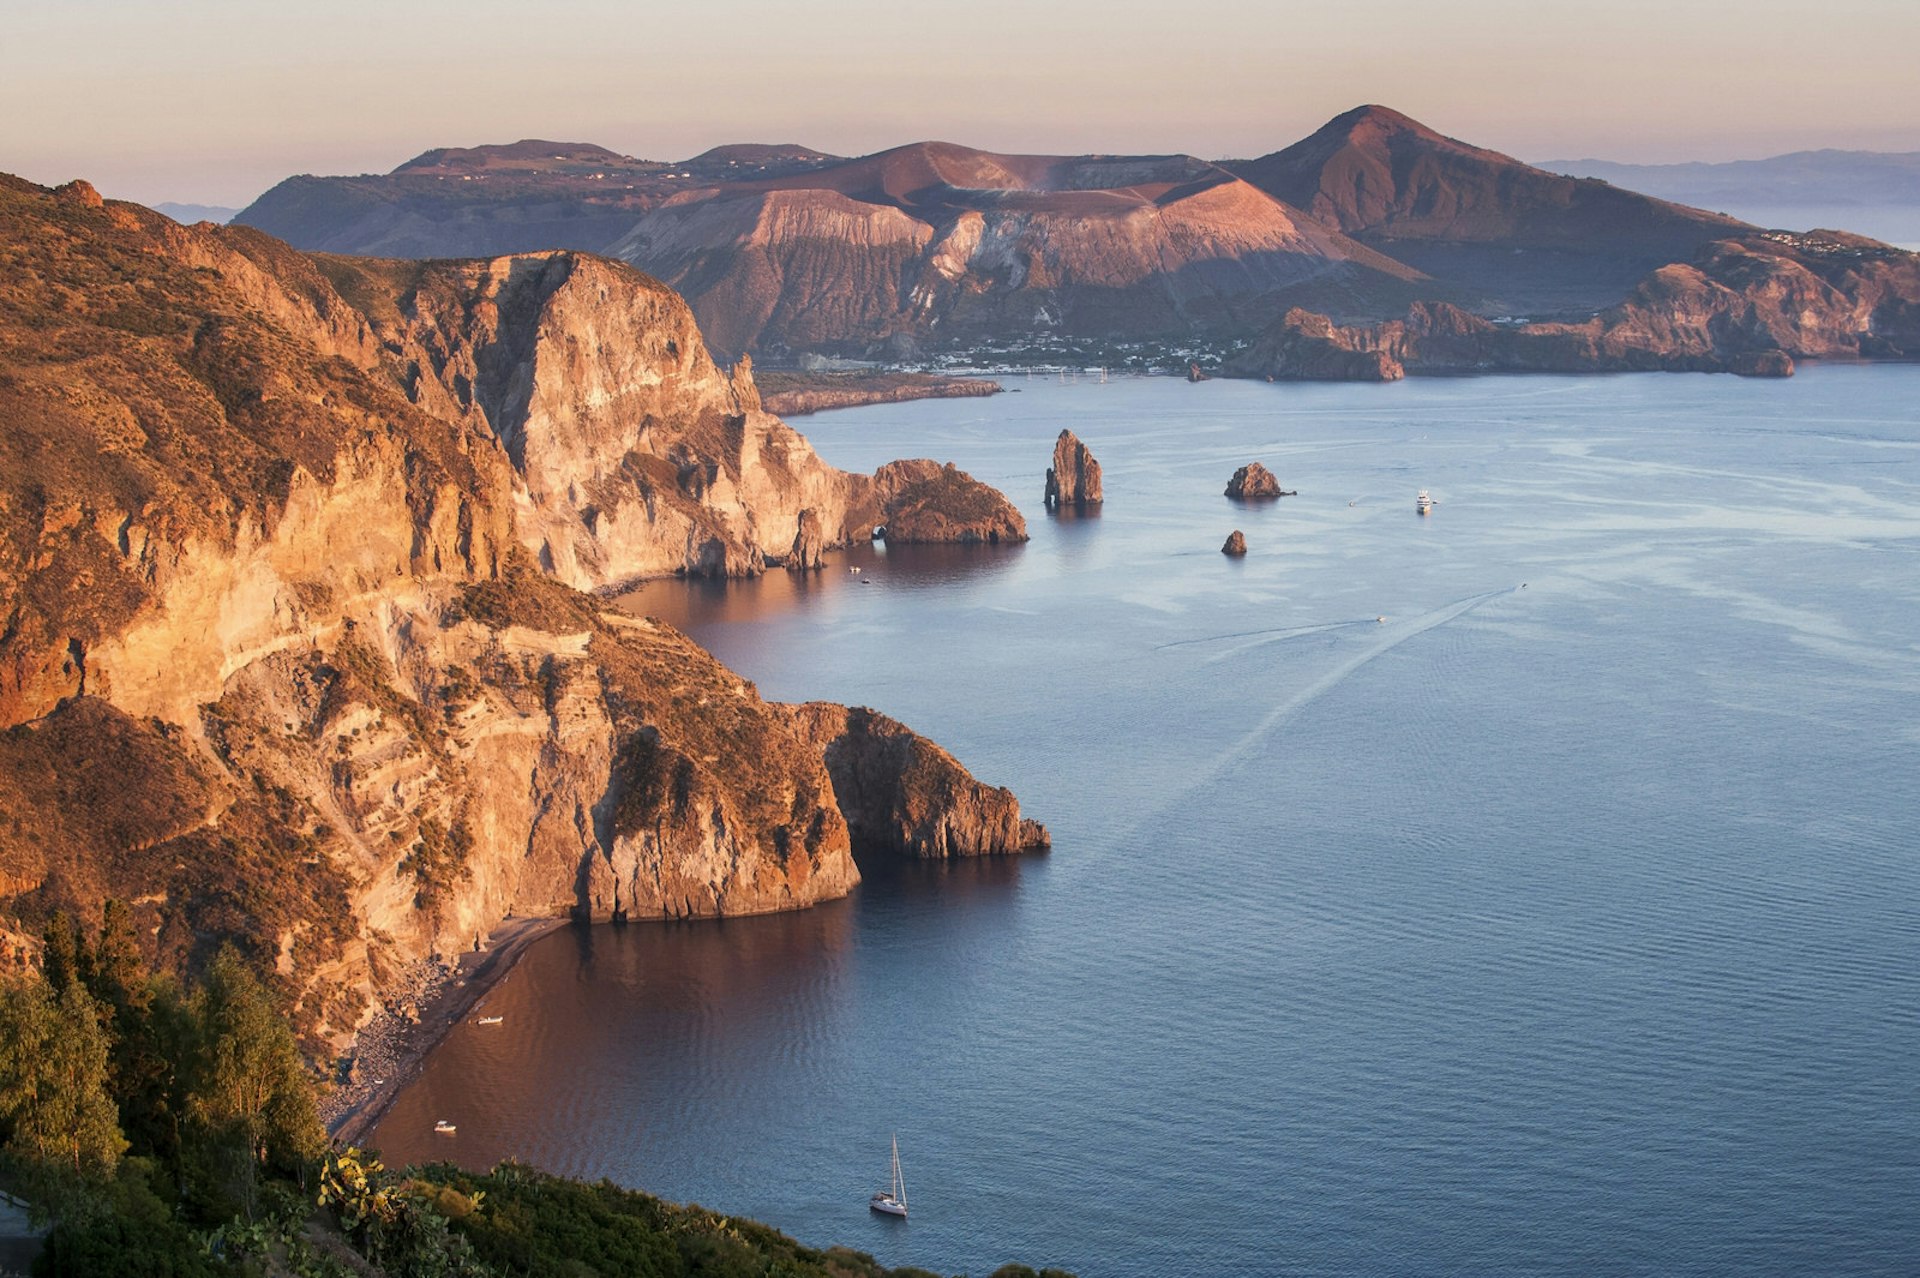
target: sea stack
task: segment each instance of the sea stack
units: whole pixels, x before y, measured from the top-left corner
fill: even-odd
[[[1101,466],[1087,448],[1071,431],[1062,429],[1056,441],[1052,466],[1047,470],[1044,500],[1047,509],[1054,510],[1068,506],[1081,507],[1103,503]]]
[[[802,510],[798,518],[795,538],[784,562],[789,571],[812,571],[824,567],[825,531],[818,513],[813,507]]]
[[[1227,538],[1221,549],[1222,554],[1233,557],[1239,557],[1247,555],[1247,546],[1243,532],[1236,529]]]
[[[1235,471],[1225,490],[1225,497],[1236,500],[1256,500],[1273,499],[1298,493],[1282,489],[1277,479],[1262,463],[1255,461],[1242,466]]]

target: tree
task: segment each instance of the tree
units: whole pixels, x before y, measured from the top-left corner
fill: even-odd
[[[0,1120],[7,1126],[6,1155],[22,1172],[52,1192],[102,1184],[111,1179],[127,1146],[109,1090],[109,1044],[93,1000],[79,983],[71,982],[59,995],[38,976],[8,985],[0,995]]]
[[[226,946],[211,963],[196,1004],[198,1052],[188,1098],[194,1114],[217,1144],[226,1147],[231,1183],[250,1219],[259,1168],[270,1165],[296,1171],[326,1150],[326,1137],[315,1112],[312,1093],[290,1026],[263,985],[234,950]]]
[[[117,899],[109,898],[103,904],[102,921],[97,940],[89,959],[83,966],[91,992],[114,1011],[116,1020],[123,1019],[127,1012],[143,1013],[149,997],[149,970],[139,947],[129,908]]]
[[[177,1164],[179,1132],[176,1066],[185,1047],[176,994],[170,982],[154,979],[140,949],[129,909],[117,899],[105,900],[97,942],[82,964],[90,990],[98,1004],[111,1035],[109,1092],[119,1108],[121,1123],[135,1153],[153,1154],[169,1165]]]
[[[84,936],[79,927],[64,911],[55,911],[43,932],[42,968],[47,982],[57,996],[82,979],[82,969],[88,966]]]

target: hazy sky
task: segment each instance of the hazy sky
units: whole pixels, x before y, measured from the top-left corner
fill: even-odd
[[[1258,155],[1297,140],[1342,110],[1369,101],[1393,106],[1450,135],[1529,159],[1597,157],[1639,162],[1756,157],[1815,147],[1920,151],[1920,0],[1377,0],[1353,5],[1245,0],[970,0],[704,0],[675,4],[602,0],[341,0],[312,6],[251,0],[0,0],[0,168],[46,184],[84,175],[113,197],[241,205],[287,174],[383,172],[426,148],[534,138],[595,142],[650,159],[680,159],[723,141],[792,141],[849,155],[932,137],[1003,151],[1191,152],[1209,158]]]

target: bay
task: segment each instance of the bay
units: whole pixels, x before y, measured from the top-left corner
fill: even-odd
[[[813,577],[648,585],[626,605],[679,624],[774,698],[868,703],[933,737],[1053,829],[1051,856],[951,866],[873,866],[852,898],[795,916],[565,931],[538,944],[486,1004],[500,1026],[458,1026],[375,1134],[390,1159],[523,1160],[765,1220],[814,1245],[849,1244],[892,1264],[981,1273],[1012,1259],[1099,1275],[1333,1273],[1896,1273],[1920,1261],[1920,367],[1812,366],[1788,382],[1673,375],[1422,380],[1383,386],[1010,378],[1020,394],[841,411],[799,423],[830,462],[862,471],[899,455],[947,458],[1007,492],[1028,513],[1033,542],[1017,548],[862,548]],[[1037,501],[1054,434],[1069,426],[1105,465],[1107,502],[1096,518],[1049,518]],[[1233,467],[1259,458],[1300,496],[1243,508],[1220,495]],[[903,1223],[867,1213],[897,1130],[914,1214]],[[1218,553],[1234,527],[1251,546],[1244,561]]]

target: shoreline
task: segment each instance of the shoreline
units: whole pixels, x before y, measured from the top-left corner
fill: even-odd
[[[852,372],[810,373],[781,370],[755,371],[765,410],[781,417],[805,416],[836,409],[936,398],[986,397],[1005,391],[998,382],[981,377],[918,372]]]
[[[382,1010],[358,1032],[353,1054],[353,1078],[339,1084],[320,1101],[320,1117],[335,1144],[362,1146],[399,1094],[419,1076],[428,1055],[475,1006],[512,971],[529,946],[572,922],[570,917],[535,917],[504,920],[487,938],[484,950],[464,954],[450,967],[436,968],[419,983],[416,995],[417,1014],[413,1019],[390,1009]]]

